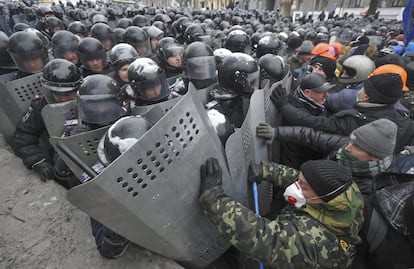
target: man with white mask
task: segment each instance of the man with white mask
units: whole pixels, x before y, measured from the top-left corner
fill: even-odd
[[[221,183],[221,169],[217,159],[211,158],[200,168],[201,180],[199,201],[204,212],[223,235],[243,254],[263,263],[266,267],[273,268],[350,268],[356,252],[356,245],[360,243],[358,233],[363,223],[363,198],[357,186],[352,180],[352,174],[349,169],[336,162],[328,160],[313,160],[302,163],[300,171],[280,164],[263,162],[259,165],[252,163],[249,170],[249,181],[259,181],[263,179],[286,189],[284,195],[289,204],[272,220],[259,216],[224,193]]]

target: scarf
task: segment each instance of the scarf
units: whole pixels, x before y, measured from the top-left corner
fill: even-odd
[[[304,210],[309,214],[327,227],[332,232],[337,236],[342,237],[349,237],[351,243],[355,244],[360,242],[360,238],[357,236],[363,222],[363,209],[364,201],[361,193],[356,183],[352,183],[352,185],[344,192],[327,203],[321,204],[307,204]]]
[[[384,172],[391,166],[393,158],[392,156],[388,156],[380,160],[376,161],[363,161],[353,156],[342,147],[338,151],[336,156],[339,163],[345,166],[350,168],[354,176],[369,176],[374,177],[378,174]]]

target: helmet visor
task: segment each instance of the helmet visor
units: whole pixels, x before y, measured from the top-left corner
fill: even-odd
[[[188,59],[186,63],[186,73],[187,77],[191,80],[191,79],[202,80],[214,78],[217,74],[216,69],[216,64],[215,57],[213,56],[206,56],[204,57],[197,57]]]
[[[79,119],[85,122],[93,124],[98,124],[102,125],[109,124],[115,121],[120,118],[123,114],[123,110],[119,103],[118,99],[116,95],[105,94],[105,95],[77,95],[78,107],[78,111]]]
[[[149,39],[144,41],[132,44],[138,53],[140,57],[146,57],[151,56],[152,52],[151,45]]]
[[[141,99],[145,101],[154,102],[160,101],[165,99],[169,96],[170,92],[165,74],[163,73],[158,76],[154,78],[145,80],[131,85]]]
[[[10,52],[10,54],[17,67],[22,71],[24,72],[33,74],[42,72],[44,66],[48,61],[48,53],[46,48],[40,50],[31,52],[23,53],[14,53]]]
[[[174,46],[170,46],[165,49],[165,59],[168,59],[169,57],[182,56],[184,52],[184,47],[182,46],[176,45],[172,45]]]

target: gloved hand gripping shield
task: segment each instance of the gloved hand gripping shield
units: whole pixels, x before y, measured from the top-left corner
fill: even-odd
[[[216,157],[223,166],[223,189],[231,196],[244,200],[245,191],[241,194],[235,193],[238,187],[246,178],[230,178],[222,145],[208,119],[203,106],[198,97],[198,91],[191,90],[184,96],[130,148],[107,167],[98,175],[85,183],[70,190],[67,195],[69,201],[95,219],[126,238],[154,252],[181,262],[191,267],[201,268],[205,267],[221,255],[229,246],[227,239],[222,237],[208,219],[201,211],[198,204],[200,177],[198,169],[193,169],[204,163],[207,157]],[[54,146],[59,141],[64,142],[81,159],[86,159],[85,163],[90,167],[92,155],[97,161],[96,150],[88,155],[84,155],[85,145],[97,144],[96,136],[87,133],[65,139],[57,138],[52,139]],[[62,158],[66,158],[64,152],[59,152]],[[102,128],[92,132],[100,131],[102,136]]]

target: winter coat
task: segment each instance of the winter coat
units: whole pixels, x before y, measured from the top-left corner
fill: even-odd
[[[262,262],[271,268],[293,268],[297,269],[314,268],[350,268],[356,250],[354,246],[360,242],[358,235],[363,220],[362,216],[363,200],[357,186],[353,183],[346,191],[327,203],[315,205],[309,205],[304,209],[297,209],[292,206],[287,207],[272,221],[255,214],[251,211],[225,194],[221,186],[217,186],[207,190],[200,196],[200,203],[205,213],[222,234],[229,238],[230,242],[243,253]],[[297,180],[299,171],[282,165],[267,163],[268,168],[272,167],[272,173],[265,179],[278,186],[286,186]],[[334,217],[328,218],[317,218],[321,215],[325,216],[329,215]]]
[[[45,133],[47,134],[45,124],[41,112],[42,108],[48,104],[44,97],[38,96],[31,103],[29,108],[18,123],[16,129],[16,131],[12,140],[11,145],[16,155],[22,159],[25,166],[30,170],[34,164],[44,159],[48,160],[51,164],[53,153],[55,151],[45,150],[40,148],[39,144],[41,136]]]
[[[293,168],[298,169],[302,163],[308,160],[321,159],[323,155],[319,152],[314,151],[309,149],[308,147],[300,146],[295,143],[286,142],[282,142],[281,145],[280,163],[284,164]],[[301,90],[299,88],[293,95],[288,96],[288,102],[305,113],[309,113],[315,116],[322,116],[326,115],[323,107],[317,105],[303,95]],[[290,122],[288,118],[283,117],[282,122],[283,125],[289,125]]]
[[[301,110],[296,108],[292,105],[285,103],[280,109],[281,112],[284,118],[288,118],[291,125],[295,125],[304,126],[331,133],[343,135],[349,135],[354,129],[378,119],[385,118],[390,120],[397,124],[398,128],[397,139],[397,144],[395,148],[395,152],[401,151],[404,146],[410,143],[411,140],[414,136],[414,125],[410,119],[408,114],[402,111],[398,111],[391,105],[377,105],[369,103],[363,106],[359,105],[357,109],[341,111],[333,115],[327,117],[323,116],[314,116],[309,113],[305,113]]]

